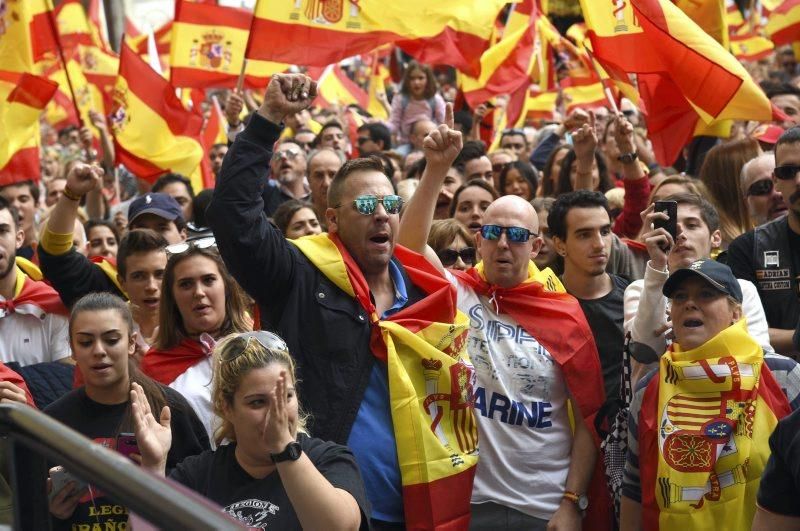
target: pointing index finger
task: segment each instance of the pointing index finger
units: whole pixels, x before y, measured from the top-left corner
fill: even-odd
[[[453,105],[449,101],[446,105],[445,114],[445,118],[444,123],[448,128],[453,129],[454,127],[454,118]]]

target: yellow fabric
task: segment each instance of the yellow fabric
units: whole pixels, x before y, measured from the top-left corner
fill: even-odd
[[[466,349],[466,340],[469,328],[469,319],[459,311],[453,323],[432,322],[419,332],[414,333],[392,321],[377,321],[387,348],[390,402],[403,486],[426,483],[453,476],[469,469],[477,463],[477,428],[471,407],[452,411],[450,404],[467,402],[471,366]],[[326,233],[290,241],[331,281],[350,296],[355,294],[339,251]],[[436,429],[431,426],[438,409],[443,416]],[[464,418],[465,430],[456,429],[458,414]]]
[[[0,27],[4,27],[4,31],[0,32],[0,70],[34,73],[33,53],[30,32],[30,23],[34,16],[47,10],[44,0],[23,0],[11,2],[4,2],[8,10],[0,16]]]
[[[23,271],[18,268],[16,270],[16,277],[14,293],[15,300],[20,294],[24,286],[26,276]]]
[[[42,109],[29,106],[21,102],[8,103],[7,99],[16,85],[8,81],[0,80],[0,171],[4,168],[18,151],[28,148],[38,148],[40,144],[40,130],[39,119]]]
[[[86,78],[79,62],[70,58],[67,62],[68,71],[81,119],[85,125],[91,124],[89,113],[92,110],[103,113],[104,108],[102,93],[98,87],[89,83]],[[65,71],[62,67],[48,78],[58,83],[60,91],[72,102],[72,99]],[[54,117],[59,115],[58,109],[59,104],[54,100],[49,103],[45,113],[46,118],[51,125],[56,125],[59,121],[54,121]],[[99,133],[96,128],[90,127],[94,138],[99,142]]]
[[[523,284],[534,282],[538,282],[544,285],[547,290],[556,292],[565,293],[566,291],[563,285],[555,273],[549,267],[542,270],[539,269],[533,261],[529,261],[528,268],[528,277]],[[484,263],[481,261],[474,267],[482,279],[486,280]]]
[[[766,24],[764,28],[768,36],[771,38],[773,34],[799,23],[800,21],[800,4],[796,4],[783,13],[775,12],[770,13]],[[800,41],[800,36],[797,36],[796,41]]]
[[[373,117],[386,120],[389,116],[385,107],[379,100],[377,95],[382,94],[386,95],[386,90],[384,82],[386,75],[386,67],[380,63],[377,69],[373,68],[371,76],[370,74],[368,91],[369,99],[367,110]]]
[[[764,361],[762,347],[747,333],[746,320],[742,319],[696,349],[682,352],[677,344],[673,352],[668,352],[660,359],[657,419],[659,448],[655,495],[659,508],[659,529],[682,531],[694,529],[750,530],[756,507],[756,495],[762,471],[770,454],[768,439],[777,423],[776,416],[758,393]],[[715,383],[707,374],[710,370],[720,382]]]
[[[49,254],[56,256],[65,254],[71,250],[73,246],[73,232],[65,233],[62,234],[53,232],[46,225],[40,236],[39,246]]]
[[[724,0],[675,0],[675,4],[709,35],[720,44],[727,49],[729,44],[729,36],[725,4]]]
[[[14,258],[17,266],[23,273],[29,277],[34,280],[39,281],[43,280],[43,275],[40,269],[37,265],[30,261],[22,257],[18,256]]]

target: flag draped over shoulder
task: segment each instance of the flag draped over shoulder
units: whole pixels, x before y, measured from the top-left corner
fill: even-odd
[[[478,2],[466,2],[462,0],[441,0],[437,2],[414,0],[387,2],[380,0],[309,0],[305,2],[287,2],[280,0],[261,0],[256,5],[246,57],[254,59],[312,66],[325,66],[354,55],[367,53],[380,45],[395,42],[407,52],[422,62],[449,64],[476,77],[479,73],[481,55],[489,46],[493,26],[486,21],[494,21],[507,0],[482,0]]]
[[[185,109],[176,95],[174,87],[146,64],[128,45],[122,45],[119,74],[113,93],[113,106],[109,121],[114,138],[117,163],[122,163],[138,177],[153,181],[160,175],[170,171],[187,175],[192,174],[199,165],[203,154],[200,138],[203,123],[203,119],[199,112]]]
[[[366,281],[352,258],[335,235],[322,234],[291,241],[319,270],[340,289],[357,300],[371,317],[372,331],[370,346],[374,355],[387,363],[388,369],[390,403],[403,489],[403,502],[407,529],[465,529],[469,520],[471,491],[477,458],[477,428],[473,411],[474,371],[467,357],[466,348],[469,319],[457,310],[455,290],[449,282],[420,255],[399,246],[394,251],[414,285],[429,295],[387,319],[380,319],[372,302]]]
[[[632,0],[617,8],[613,3],[581,0],[595,58],[605,67],[636,74],[643,103],[648,110],[648,129],[659,164],[667,166],[674,162],[684,145],[690,140],[699,120],[706,123],[727,119],[770,121],[773,116],[772,108],[764,93],[735,58],[668,0]]]
[[[31,179],[38,182],[40,174],[39,144],[40,140],[39,117],[59,86],[44,78],[25,73],[19,73],[0,71],[0,186]]]
[[[550,269],[539,270],[533,262],[529,263],[527,280],[514,288],[502,288],[488,283],[485,278],[483,262],[465,272],[453,271],[457,278],[480,295],[492,298],[497,306],[497,312],[509,315],[531,336],[544,346],[562,370],[571,399],[577,407],[595,443],[599,446],[599,440],[594,429],[594,418],[605,400],[605,394],[599,357],[592,332],[577,300],[565,292],[562,284]],[[601,460],[597,460],[588,493],[590,501],[586,522],[591,522],[591,528],[598,531],[610,529],[609,501]]]
[[[512,93],[521,86],[529,84],[531,67],[535,59],[534,48],[537,14],[534,0],[524,0],[513,7],[501,39],[482,54],[480,61],[481,65],[479,77],[462,76],[460,80],[465,99],[473,108],[497,95]]]
[[[179,0],[176,4],[176,9],[170,53],[170,72],[172,84],[178,87],[225,87],[232,88],[236,86],[243,62],[253,16],[252,12],[242,9]],[[244,86],[248,88],[264,88],[272,74],[285,71],[290,65],[256,60],[249,60],[245,72]]]
[[[647,385],[639,416],[639,458],[642,494],[643,528],[648,530],[723,529],[734,531],[750,530],[756,507],[756,496],[762,472],[770,453],[769,438],[779,419],[790,413],[787,399],[766,365],[761,347],[747,332],[746,320],[742,319],[696,349],[683,352],[678,345],[661,357],[658,375]]]

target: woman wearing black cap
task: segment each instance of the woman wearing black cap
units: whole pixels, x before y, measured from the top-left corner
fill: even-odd
[[[800,402],[800,368],[793,360],[772,354],[766,356],[756,340],[749,335],[741,310],[742,290],[728,267],[713,260],[698,260],[688,267],[675,271],[664,285],[663,294],[671,300],[671,317],[676,341],[660,359],[659,368],[640,381],[630,407],[627,461],[623,480],[621,530],[658,529],[663,530],[710,529],[749,530],[756,510],[755,498],[764,465],[770,454],[768,439],[778,420],[794,410]]]

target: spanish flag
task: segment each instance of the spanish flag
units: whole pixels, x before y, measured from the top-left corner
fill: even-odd
[[[568,77],[560,81],[560,84],[565,105],[565,112],[568,114],[577,109],[590,110],[608,106],[609,102],[604,91],[605,89],[603,82],[598,78],[594,77],[584,78],[578,78]]]
[[[769,14],[765,29],[766,33],[776,46],[780,46],[786,44],[792,44],[800,40],[800,0],[785,0]]]
[[[34,64],[37,60],[35,52],[37,44],[41,44],[41,38],[50,34],[49,45],[53,50],[52,25],[47,19],[47,7],[44,0],[28,0],[13,2],[3,2],[4,9],[0,9],[0,70],[15,72],[34,72]],[[45,22],[44,35],[42,33],[41,22]],[[39,24],[33,23],[35,19]]]
[[[379,319],[365,279],[355,262],[336,235],[323,234],[291,241],[337,287],[358,301],[370,317],[372,329],[370,346],[375,357],[388,365],[389,398],[403,489],[403,502],[407,529],[467,529],[469,520],[471,491],[477,459],[477,427],[473,412],[474,370],[467,356],[468,318],[457,310],[455,290],[422,256],[399,246],[395,248],[395,256],[399,259],[413,284],[427,293],[427,297],[386,319]]]
[[[771,121],[773,114],[769,100],[739,62],[668,0],[632,0],[617,9],[610,3],[581,0],[595,57],[623,71],[636,74],[644,105],[649,110],[648,127],[657,159],[661,165],[671,165],[691,138],[698,120],[708,123],[725,119]],[[668,101],[669,109],[663,103]]]
[[[481,55],[480,77],[460,76],[461,88],[468,103],[473,108],[498,95],[511,93],[521,86],[529,83],[531,69],[535,59],[534,49],[537,14],[534,0],[524,0],[518,4],[512,4],[512,10],[501,39]]]
[[[388,70],[381,61],[375,58],[370,69],[370,75],[368,85],[368,91],[369,101],[366,109],[373,117],[386,120],[389,116],[387,111],[384,106],[379,100],[377,95],[382,94],[386,95],[386,90],[384,80],[388,78]]]
[[[170,51],[170,72],[172,84],[178,87],[204,88],[209,87],[236,87],[241,70],[253,16],[252,12],[235,8],[178,0],[173,28],[172,44]],[[249,60],[245,72],[244,87],[260,89],[267,85],[272,74],[283,72],[289,68],[288,64]]]
[[[77,48],[77,53],[83,72],[87,81],[98,89],[102,97],[103,105],[102,113],[107,115],[110,114],[112,105],[112,94],[119,68],[119,59],[117,55],[113,53],[96,46],[89,46],[79,45]],[[97,109],[99,113],[102,110]]]
[[[48,114],[51,117],[58,114],[51,114],[53,107],[60,107],[66,103],[67,105],[66,111],[68,115],[63,122],[50,122],[54,126],[59,128],[69,124],[78,125],[91,123],[89,113],[92,109],[97,112],[103,112],[105,108],[101,89],[89,83],[83,71],[76,50],[66,55],[67,63],[66,72],[59,61],[45,73],[48,78],[58,83],[60,95],[49,105]],[[68,72],[75,98],[74,102],[71,94],[67,77]],[[94,131],[95,140],[99,142],[99,135]],[[76,106],[80,115],[76,116],[74,110]]]
[[[31,74],[0,71],[0,186],[33,178],[38,181],[40,174],[39,146],[40,141],[39,118],[47,103],[53,96],[58,87],[56,83]]]
[[[204,118],[198,112],[186,110],[176,96],[174,87],[146,64],[128,45],[122,45],[119,74],[113,93],[113,106],[109,124],[114,135],[117,163],[122,163],[138,177],[152,181],[162,174],[170,171],[190,176],[199,165],[203,155],[200,137]]]
[[[154,37],[156,41],[157,49],[159,55],[169,55],[171,46],[173,25],[173,21],[172,19],[153,31]],[[139,55],[146,55],[148,52],[148,33],[144,32],[134,36],[128,35],[125,40],[128,45]]]
[[[92,37],[92,41],[94,45],[106,51],[112,51],[109,39],[107,28],[107,22],[103,0],[89,0],[88,13],[89,24]]]
[[[414,0],[387,2],[380,0],[362,0],[355,2],[344,0],[309,0],[305,2],[287,2],[279,0],[260,0],[256,6],[246,56],[253,59],[311,66],[325,66],[354,55],[365,54],[380,45],[394,42],[422,62],[448,64],[474,76],[479,74],[479,57],[489,47],[493,27],[486,21],[494,21],[507,0],[441,0],[437,2]]]
[[[369,102],[369,97],[367,93],[357,85],[354,81],[350,80],[338,65],[329,65],[323,72],[317,82],[317,97],[314,104],[324,108],[329,108],[333,105],[343,106],[342,107],[352,104],[356,104],[365,110]]]
[[[549,121],[554,119],[557,105],[558,93],[555,91],[541,91],[535,86],[528,89],[522,115],[523,121],[515,123],[514,127],[522,127],[527,120],[544,120]]]
[[[730,36],[730,46],[731,52],[739,61],[748,62],[757,61],[771,56],[774,50],[774,43],[757,32],[750,29],[750,24],[745,24],[737,31]],[[799,34],[796,38],[800,38]]]
[[[756,508],[756,496],[762,473],[770,453],[769,438],[779,419],[790,413],[788,401],[765,363],[762,349],[747,332],[746,320],[742,319],[696,349],[684,351],[676,343],[660,359],[659,374],[651,380],[645,391],[638,420],[639,460],[642,494],[642,528],[649,530],[723,529],[733,531],[750,531]]]
[[[55,10],[57,28],[59,35],[59,41],[64,49],[74,49],[78,44],[87,45],[94,45],[91,31],[86,13],[80,0],[64,0]]]
[[[733,0],[727,0],[726,4],[726,22],[730,30],[734,30],[740,27],[745,22],[741,12],[736,4]]]

